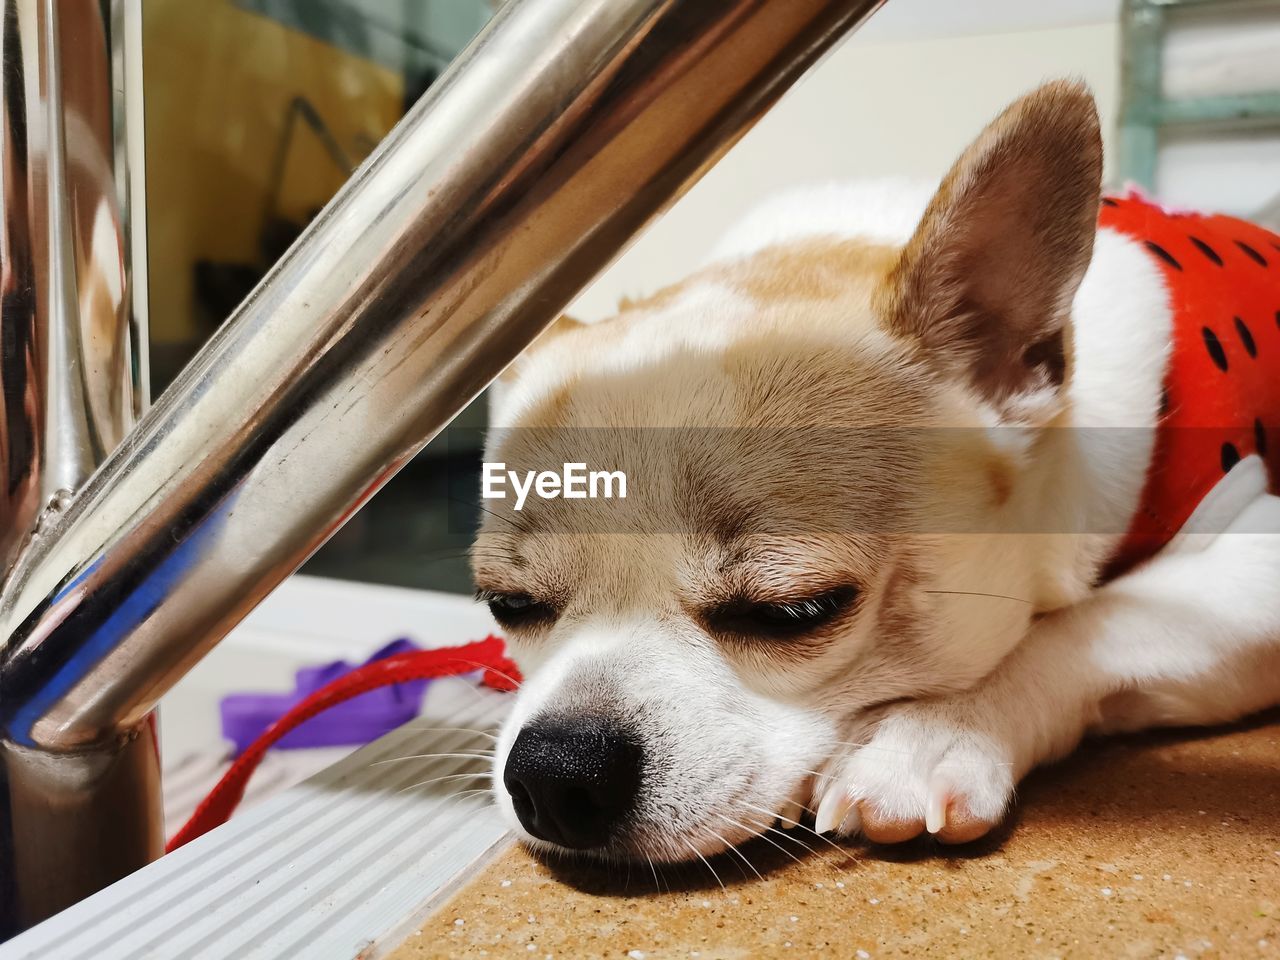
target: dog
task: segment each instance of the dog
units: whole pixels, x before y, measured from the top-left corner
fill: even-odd
[[[519,835],[535,848],[668,863],[707,857],[782,825],[894,844],[927,834],[946,844],[974,841],[1000,825],[1025,773],[1072,750],[1085,735],[1231,721],[1280,701],[1280,499],[1267,491],[1280,435],[1267,447],[1268,409],[1223,419],[1213,399],[1233,376],[1276,380],[1280,312],[1235,317],[1231,290],[1280,311],[1280,239],[1241,222],[1166,211],[1139,197],[1102,198],[1102,144],[1094,99],[1083,85],[1060,80],[1023,96],[989,125],[934,190],[889,182],[808,188],[765,203],[731,231],[704,268],[598,325],[558,321],[503,375],[485,460],[522,469],[580,461],[628,473],[626,500],[539,498],[487,510],[472,553],[475,580],[526,676],[495,748],[496,801]]]

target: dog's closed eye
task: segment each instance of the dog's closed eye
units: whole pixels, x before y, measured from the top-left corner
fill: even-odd
[[[477,600],[486,604],[496,621],[506,629],[530,628],[547,625],[555,621],[560,612],[553,603],[538,599],[526,593],[518,592],[500,592],[482,589],[477,592]]]
[[[858,596],[858,589],[851,585],[842,585],[816,594],[777,600],[758,600],[747,598],[737,598],[715,605],[703,613],[705,624],[714,632],[738,638],[788,639],[814,632],[841,617],[855,606]]]

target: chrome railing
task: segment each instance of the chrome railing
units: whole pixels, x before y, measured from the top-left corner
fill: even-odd
[[[3,721],[2,884],[11,928],[39,920],[158,856],[162,847],[153,709],[168,689],[505,367],[650,218],[699,177],[823,51],[877,7],[880,0],[513,0],[377,149],[173,385],[126,435],[138,388],[130,392],[131,311],[119,285],[132,244],[113,220],[115,246],[102,261],[77,259],[75,209],[71,200],[73,108],[67,70],[92,71],[98,101],[111,90],[106,61],[70,62],[70,38],[103,39],[97,0],[4,0],[4,453],[9,459],[4,542],[9,565],[0,604],[0,715]],[[107,367],[90,369],[90,322],[109,326]],[[104,190],[111,181],[111,152],[103,147],[85,175]],[[82,310],[99,282],[112,296],[94,299],[92,320]],[[137,184],[127,170],[115,170],[119,184]]]

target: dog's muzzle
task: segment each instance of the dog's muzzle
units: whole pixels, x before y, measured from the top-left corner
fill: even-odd
[[[615,838],[635,808],[642,777],[643,751],[637,739],[615,720],[584,716],[567,718],[536,718],[523,726],[506,760],[503,781],[520,822],[532,836],[567,848],[584,849],[603,847]]]

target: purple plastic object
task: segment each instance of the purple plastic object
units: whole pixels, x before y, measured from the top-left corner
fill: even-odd
[[[429,679],[405,682],[373,690],[333,706],[289,733],[275,745],[275,749],[294,749],[329,746],[363,745],[417,717]],[[232,694],[222,698],[220,705],[222,735],[234,744],[234,753],[238,756],[274,722],[304,697],[359,666],[341,660],[302,669],[295,673],[295,691],[282,694]],[[407,638],[400,638],[382,647],[368,658],[369,663],[397,654],[421,649]]]

